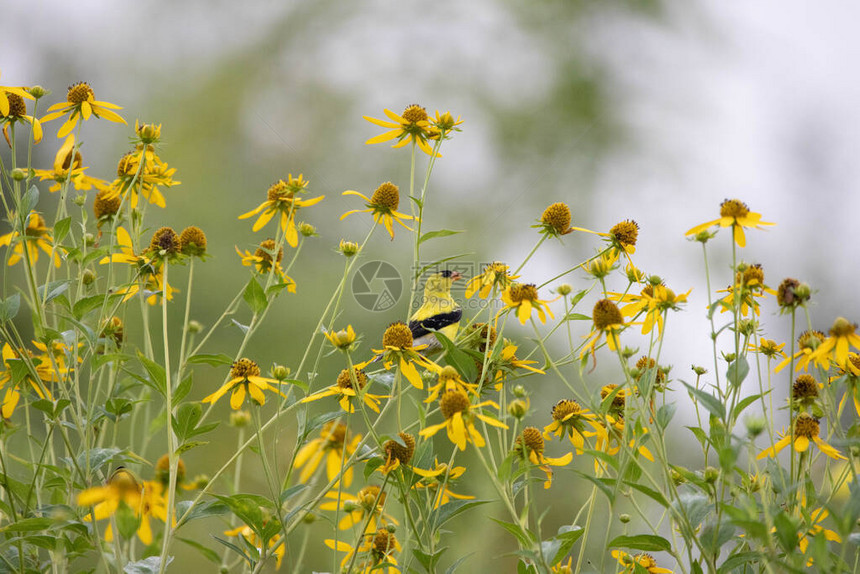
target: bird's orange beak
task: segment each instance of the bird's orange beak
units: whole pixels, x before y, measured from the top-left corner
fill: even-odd
[[[462,278],[462,274],[461,274],[458,272],[454,271],[451,275],[451,280],[454,281],[455,281]]]

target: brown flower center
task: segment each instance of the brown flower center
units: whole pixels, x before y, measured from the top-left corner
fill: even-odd
[[[378,530],[374,536],[373,543],[373,552],[381,557],[386,555],[395,548],[396,540],[395,535],[385,530]]]
[[[342,447],[345,442],[347,429],[345,424],[333,421],[330,421],[325,424],[321,432],[321,437],[325,439],[329,447],[338,448]]]
[[[563,421],[566,417],[572,414],[575,415],[581,412],[581,406],[576,401],[569,399],[561,399],[552,407],[552,418],[556,421],[570,423],[573,419],[573,417],[567,421]]]
[[[9,112],[8,117],[18,117],[26,115],[26,105],[23,98],[16,94],[8,93],[7,96],[9,107]]]
[[[415,439],[411,434],[400,432],[398,435],[404,444],[401,444],[394,440],[389,440],[384,443],[384,449],[388,459],[396,459],[402,464],[408,464],[411,460],[415,451]]]
[[[413,344],[413,336],[411,331],[405,323],[401,322],[395,322],[387,328],[383,335],[382,343],[384,347],[394,347],[400,349],[410,348]]]
[[[818,421],[810,415],[806,413],[800,413],[795,420],[795,435],[801,437],[805,437],[808,439],[812,439],[819,436],[820,428]]]
[[[102,217],[115,215],[119,210],[121,203],[121,198],[119,194],[115,193],[111,190],[100,190],[96,195],[93,206],[94,215],[100,220]]]
[[[373,207],[381,209],[386,212],[395,211],[399,205],[399,187],[390,182],[385,182],[376,189],[372,195],[370,203]]]
[[[746,216],[749,212],[749,210],[746,204],[736,199],[727,199],[722,202],[720,209],[720,213],[721,217],[728,217],[737,218]]]
[[[619,243],[623,246],[635,246],[638,236],[639,226],[634,220],[625,220],[612,227],[609,234]]]
[[[808,374],[800,374],[794,382],[792,389],[792,395],[795,400],[813,399],[818,397],[818,385],[814,378]]]
[[[761,264],[754,264],[746,268],[741,277],[739,273],[736,277],[736,282],[740,283],[742,280],[744,285],[748,286],[753,285],[763,285],[764,281],[764,272]]]
[[[546,208],[541,217],[541,222],[550,228],[556,233],[561,234],[565,234],[570,230],[571,214],[569,207],[564,202],[558,202],[552,204]]]
[[[206,235],[199,227],[193,226],[189,226],[182,231],[180,235],[180,249],[183,254],[200,257],[206,253],[207,241]]]
[[[539,455],[543,453],[544,449],[544,440],[540,431],[540,430],[535,427],[528,427],[524,428],[521,436],[522,442],[527,449],[534,452]]]
[[[406,107],[401,116],[410,123],[413,124],[423,121],[427,121],[428,117],[426,109],[416,104],[413,104]]]
[[[615,303],[608,299],[601,299],[595,305],[593,311],[593,319],[594,325],[597,330],[604,330],[613,325],[623,324],[623,317],[620,310]]]
[[[246,379],[251,376],[259,376],[261,371],[258,365],[252,360],[245,358],[241,358],[232,364],[230,375],[232,379],[240,378],[242,379]]]
[[[150,249],[157,254],[163,251],[170,255],[178,253],[180,249],[180,238],[172,228],[168,227],[162,227],[153,234],[150,245]]]
[[[339,374],[336,381],[337,386],[342,389],[354,389],[352,378],[348,369],[344,369]],[[356,381],[360,389],[364,388],[368,380],[366,373],[361,369],[355,369],[354,372]]]
[[[446,419],[450,419],[458,412],[464,413],[468,412],[470,406],[470,402],[466,393],[461,390],[456,389],[445,392],[440,399],[440,408],[443,415]]]
[[[612,401],[612,407],[615,409],[621,409],[624,407],[626,398],[626,390],[622,390],[615,394]],[[601,389],[601,400],[605,399],[608,396],[619,386],[615,384],[606,384]]]
[[[798,344],[801,349],[807,349],[814,350],[825,340],[825,336],[821,331],[813,330],[807,330],[800,334],[798,338]]]
[[[255,256],[260,257],[264,263],[271,266],[272,260],[271,252],[272,253],[276,246],[275,242],[271,239],[267,239],[260,243],[260,247],[255,252]],[[283,257],[283,249],[279,249],[277,256],[277,262],[280,263]]]
[[[782,281],[777,290],[777,301],[779,306],[784,307],[792,307],[797,305],[801,302],[794,291],[800,286],[800,282],[798,280],[791,278],[787,278]]]
[[[509,295],[511,300],[516,304],[522,303],[524,301],[536,301],[538,298],[538,292],[536,286],[533,284],[525,284],[513,283],[509,289]]]
[[[90,99],[94,99],[94,93],[91,87],[85,82],[80,82],[73,85],[68,88],[67,97],[67,101],[72,104],[78,105]]]
[[[271,185],[267,191],[267,199],[270,201],[276,201],[281,200],[288,196],[289,192],[287,182],[279,180]]]
[[[120,158],[117,168],[117,174],[120,178],[133,175],[136,171],[137,168],[134,161],[135,157],[134,152],[128,152]]]

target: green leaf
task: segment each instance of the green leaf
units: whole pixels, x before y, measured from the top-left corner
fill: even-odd
[[[750,405],[760,398],[764,396],[771,391],[767,391],[763,394],[756,394],[745,398],[738,403],[732,411],[732,420],[736,420],[745,409]]]
[[[435,552],[434,554],[429,554],[417,548],[413,548],[413,554],[429,573],[430,572],[434,571],[436,564],[447,549],[447,547],[443,547]]]
[[[470,509],[490,502],[489,500],[454,500],[445,504],[433,511],[429,520],[435,529],[437,529],[454,517]]]
[[[268,303],[265,293],[263,289],[258,282],[252,275],[243,293],[243,298],[251,310],[255,314],[259,314],[267,307]]]
[[[774,518],[774,524],[776,531],[776,537],[782,548],[788,553],[793,552],[798,543],[798,529],[789,516],[784,511],[777,514]]]
[[[75,281],[68,278],[68,280],[62,280],[54,281],[38,287],[37,292],[39,299],[47,303],[51,301],[68,290],[69,286]]]
[[[296,386],[303,390],[306,394],[309,389],[309,385],[307,382],[296,379],[285,379],[281,382]]]
[[[124,574],[158,574],[160,571],[161,560],[160,556],[150,556],[148,558],[134,562],[125,564],[123,570]],[[167,556],[167,566],[173,561],[173,556]]]
[[[192,520],[213,516],[218,516],[226,514],[230,511],[226,504],[219,501],[210,501],[199,504],[191,508],[192,501],[182,501],[177,504],[177,513],[180,523],[184,524]]]
[[[187,441],[180,445],[175,451],[176,456],[179,456],[188,451],[194,448],[208,444],[209,444],[209,441]]]
[[[124,295],[116,293],[117,294],[101,294],[83,298],[75,303],[72,311],[75,318],[80,320],[86,315],[94,310],[101,308],[107,301],[107,305],[109,306],[118,299],[124,297]]]
[[[282,505],[288,500],[297,494],[303,491],[308,486],[305,484],[297,484],[292,486],[281,492],[279,499]]]
[[[440,332],[436,331],[434,334],[440,342],[445,350],[445,358],[448,364],[454,367],[466,381],[474,381],[477,377],[477,369],[474,358],[466,352],[458,348],[453,342]]]
[[[0,528],[0,532],[32,532],[44,530],[54,524],[54,520],[46,517],[35,517],[22,519]]]
[[[615,497],[614,491],[607,482],[615,482],[610,479],[603,480],[576,470],[573,470],[574,473],[591,482],[599,488],[611,503],[614,503]]]
[[[747,376],[749,372],[749,365],[745,356],[739,356],[729,366],[727,370],[726,376],[728,380],[736,388],[740,386]]]
[[[250,557],[243,549],[232,543],[217,537],[213,535],[214,539],[228,548],[234,551],[247,561],[251,568],[253,567],[256,561]],[[244,537],[240,537],[240,540],[245,540]]]
[[[676,405],[673,403],[662,405],[658,410],[655,419],[656,424],[661,428],[665,430],[672,419],[676,411]]]
[[[67,217],[58,221],[54,224],[53,231],[54,240],[55,244],[60,244],[63,240],[68,234],[70,229],[71,221],[71,217]]]
[[[643,534],[645,535],[627,536],[618,536],[608,543],[607,548],[627,548],[645,551],[671,551],[671,543],[666,539],[660,536]]]
[[[762,557],[761,553],[749,551],[751,552],[744,552],[730,556],[717,570],[718,574],[728,574],[740,566],[751,566],[759,562]]]
[[[721,547],[734,538],[735,528],[733,525],[723,522],[718,528],[716,524],[709,522],[700,530],[699,539],[703,548],[711,554],[718,555]]]
[[[534,538],[531,533],[522,529],[519,525],[507,522],[490,517],[491,520],[499,525],[515,537],[520,542],[521,546],[528,548],[534,544]]]
[[[471,556],[471,553],[467,555],[460,558],[456,561],[447,569],[445,574],[454,574],[461,564]]]
[[[575,525],[565,525],[560,528],[554,540],[560,541],[560,545],[551,560],[550,566],[556,566],[568,554],[575,543],[584,533],[583,527]]]
[[[148,378],[139,379],[151,386],[161,394],[164,396],[166,391],[166,374],[164,368],[160,365],[147,358],[144,354],[139,351],[137,353],[138,359],[148,374]]]
[[[18,313],[20,306],[20,294],[16,293],[4,300],[0,301],[0,323],[13,320]]]
[[[37,206],[39,199],[39,189],[33,184],[27,191],[22,198],[21,203],[21,212],[28,214]]]
[[[428,240],[439,237],[444,237],[453,235],[463,233],[463,231],[452,230],[444,229],[439,230],[427,232],[420,237],[417,243],[420,244]]]
[[[725,406],[718,398],[710,394],[700,390],[682,381],[692,398],[700,403],[712,414],[721,420],[725,421]]]
[[[174,390],[173,397],[173,403],[176,404],[180,403],[188,394],[192,387],[192,374],[191,372],[178,384]]]
[[[592,317],[579,313],[570,312],[561,320],[565,321],[576,320],[592,320]]]
[[[182,404],[179,408],[176,415],[173,419],[172,424],[173,429],[181,442],[191,436],[194,429],[202,416],[202,404],[195,402]]]
[[[213,366],[230,365],[234,362],[232,358],[225,354],[221,353],[222,354],[198,354],[190,356],[187,360],[188,363],[195,364],[201,363]]]
[[[629,481],[625,481],[625,484],[645,494],[663,506],[667,508],[669,507],[669,503],[667,499],[659,492],[643,485],[633,482]]]
[[[77,456],[77,464],[79,468],[87,468],[87,456],[89,459],[89,467],[92,473],[99,470],[106,464],[122,451],[117,448],[93,448],[88,451],[82,452]]]

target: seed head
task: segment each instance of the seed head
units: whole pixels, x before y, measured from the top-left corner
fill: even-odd
[[[518,304],[524,301],[536,301],[538,298],[538,294],[537,287],[533,284],[512,283],[509,288],[509,295],[511,300],[516,304]]]
[[[564,235],[569,233],[573,230],[570,228],[571,218],[571,213],[569,208],[564,202],[558,202],[552,204],[546,208],[541,217],[541,222],[545,230],[555,235]]]
[[[832,325],[829,331],[830,335],[834,337],[845,337],[853,334],[856,330],[857,324],[849,322],[848,320],[843,317],[838,317]]]
[[[534,452],[538,455],[542,454],[544,450],[544,440],[540,431],[540,430],[535,427],[527,427],[523,429],[521,436],[522,443],[529,451]]]
[[[99,190],[94,200],[93,207],[94,215],[98,221],[105,217],[110,217],[116,215],[120,208],[122,199],[120,195],[112,190]]]
[[[552,408],[552,416],[553,420],[566,424],[573,424],[575,417],[583,410],[577,401],[570,399],[561,399]],[[573,416],[565,421],[566,418],[571,415],[575,415]]]
[[[180,233],[180,250],[184,255],[201,257],[206,254],[207,240],[205,233],[199,227],[193,226],[188,226]]]
[[[817,419],[816,419],[807,413],[800,413],[795,420],[795,435],[812,439],[819,436],[820,426]]]
[[[625,220],[612,227],[610,231],[610,236],[623,247],[635,246],[638,238],[639,225],[634,220]]]
[[[402,439],[403,445],[394,440],[389,440],[384,443],[383,447],[389,460],[397,459],[402,464],[409,464],[415,452],[415,438],[410,434],[401,432],[397,435]]]
[[[67,94],[67,101],[72,104],[77,105],[89,100],[94,100],[94,92],[87,82],[79,82],[69,87]]]
[[[443,415],[446,419],[450,419],[458,412],[464,413],[469,411],[470,403],[468,396],[464,391],[457,389],[453,389],[445,392],[440,399],[440,408]]]
[[[401,115],[408,122],[412,124],[428,120],[426,109],[417,104],[413,104],[406,107]]]
[[[165,454],[157,461],[155,472],[155,477],[160,483],[166,486],[169,482],[169,455]],[[177,473],[176,480],[177,484],[181,484],[184,480],[186,475],[186,467],[184,462],[180,458],[177,462]]]
[[[150,250],[157,256],[163,255],[170,256],[174,256],[180,252],[180,238],[172,228],[168,227],[162,227],[153,234],[150,244]]]
[[[727,217],[738,218],[746,216],[749,212],[747,205],[739,200],[735,199],[727,199],[722,202],[720,209],[720,217]]]
[[[794,382],[792,389],[792,396],[794,400],[806,403],[818,397],[819,392],[818,385],[813,376],[806,374],[800,374]]]
[[[10,93],[6,95],[8,101],[9,109],[8,117],[20,117],[26,115],[26,105],[23,98],[16,94]]]
[[[241,358],[232,364],[230,375],[231,379],[246,379],[251,376],[259,376],[261,371],[257,363],[252,360],[245,358]]]
[[[371,196],[370,204],[374,207],[386,212],[395,211],[399,205],[399,187],[390,182],[385,182],[378,187]]]
[[[623,324],[623,317],[620,310],[615,303],[608,299],[601,299],[595,305],[593,311],[593,321],[596,330],[604,330],[613,325]]]
[[[405,323],[401,322],[394,322],[384,331],[382,343],[384,347],[394,347],[400,349],[410,348],[413,344],[413,336],[411,331]]]
[[[349,370],[345,369],[339,373],[336,382],[337,386],[342,389],[353,389],[353,382]],[[363,389],[367,383],[368,377],[362,369],[355,369],[354,371],[355,379],[360,389]]]
[[[378,530],[374,536],[373,541],[373,553],[379,558],[383,557],[390,553],[395,547],[396,543],[396,539],[394,535],[386,530]]]

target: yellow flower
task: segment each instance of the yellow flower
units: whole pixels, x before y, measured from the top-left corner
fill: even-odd
[[[686,303],[687,297],[692,289],[677,296],[671,289],[661,283],[656,285],[648,284],[641,290],[640,295],[629,294],[609,293],[609,299],[618,301],[620,303],[628,303],[621,308],[622,317],[634,317],[644,311],[646,315],[643,321],[642,334],[649,334],[656,323],[658,329],[658,333],[662,334],[664,321],[663,314],[666,310],[678,310],[681,303]]]
[[[794,359],[799,359],[795,369],[797,371],[807,369],[810,362],[825,370],[829,369],[829,357],[822,355],[814,355],[814,351],[825,341],[825,335],[821,331],[813,330],[808,330],[801,333],[798,337],[798,341],[799,350],[791,356],[786,358],[775,367],[774,372],[778,373]]]
[[[779,356],[785,358],[786,356],[782,349],[783,349],[786,343],[778,344],[772,340],[763,338],[759,340],[759,345],[755,345],[755,343],[749,343],[748,350],[751,352],[757,352],[762,354],[770,359]]]
[[[330,396],[337,396],[341,407],[345,411],[351,413],[355,411],[353,400],[356,396],[362,398],[366,406],[378,413],[380,399],[389,397],[386,395],[372,395],[364,390],[368,382],[368,377],[362,369],[370,362],[365,362],[355,366],[351,374],[348,369],[342,370],[338,376],[335,384],[320,391],[304,398],[301,402],[306,403]],[[359,391],[355,390],[355,383],[357,383]]]
[[[324,335],[335,348],[342,350],[351,350],[356,339],[356,335],[351,325],[348,325],[346,329],[342,329],[338,331],[325,331]]]
[[[253,401],[260,405],[264,405],[266,399],[263,391],[270,391],[284,397],[276,385],[283,384],[277,380],[260,376],[260,367],[253,361],[245,357],[233,362],[228,380],[215,392],[201,400],[205,403],[214,403],[229,391],[232,391],[230,403],[233,410],[238,410],[242,406],[247,391]]]
[[[413,386],[419,389],[423,389],[423,380],[415,365],[418,365],[427,370],[438,373],[441,368],[435,363],[419,354],[420,350],[425,349],[426,345],[413,346],[414,343],[412,333],[408,326],[402,322],[395,322],[389,326],[383,334],[382,343],[383,349],[373,349],[373,352],[383,356],[385,369],[389,370],[396,364],[401,372]]]
[[[633,574],[643,569],[649,574],[672,574],[671,570],[657,566],[656,560],[649,554],[641,554],[631,555],[621,550],[613,550],[611,554],[619,563],[623,567],[618,574]]]
[[[447,365],[440,370],[438,377],[438,382],[428,388],[429,393],[428,398],[423,402],[428,403],[436,401],[441,391],[447,391],[457,389],[467,393],[477,394],[477,385],[463,381],[456,369],[449,365]]]
[[[597,257],[588,262],[583,263],[581,266],[587,273],[597,279],[602,279],[609,275],[618,265],[618,259],[619,253],[615,250],[609,249],[604,251]]]
[[[261,541],[259,535],[247,525],[241,525],[236,528],[224,531],[224,535],[234,537],[241,537],[249,545],[254,548],[259,552],[261,551]],[[280,569],[285,553],[285,544],[279,544],[281,538],[281,534],[275,534],[268,540],[267,547],[270,551],[273,547],[276,558],[276,569]]]
[[[382,143],[396,139],[399,141],[391,147],[400,148],[411,142],[417,144],[419,148],[427,154],[433,156],[434,152],[427,143],[427,139],[436,133],[431,128],[426,110],[418,105],[408,105],[401,116],[388,109],[383,110],[389,120],[382,120],[363,115],[364,119],[380,127],[389,128],[389,131],[369,139],[364,143],[369,144]],[[436,157],[442,156],[436,153]]]
[[[509,285],[502,293],[501,297],[506,306],[505,308],[515,310],[519,320],[523,325],[531,316],[532,312],[536,310],[541,323],[545,323],[547,313],[551,318],[555,318],[549,307],[550,300],[539,300],[536,286],[533,284],[522,284],[514,282]]]
[[[81,116],[86,122],[92,116],[103,118],[116,123],[126,124],[126,121],[112,110],[122,109],[121,107],[108,102],[96,101],[91,87],[86,82],[80,82],[69,87],[67,94],[67,101],[56,104],[48,108],[48,114],[40,121],[47,122],[68,114],[68,118],[58,132],[58,138],[62,138],[72,132]]]
[[[62,189],[62,185],[68,180],[72,182],[76,190],[87,191],[94,187],[102,192],[110,189],[110,184],[106,181],[86,175],[85,171],[88,167],[83,167],[81,153],[75,146],[75,135],[70,133],[55,156],[52,170],[33,169],[34,175],[40,178],[40,181],[52,180],[54,182],[48,190],[52,193]]]
[[[149,545],[154,541],[149,517],[155,517],[165,523],[167,519],[167,502],[164,495],[162,485],[154,481],[147,481],[141,486],[130,471],[123,467],[119,467],[113,472],[106,486],[88,488],[78,495],[77,506],[93,506],[92,512],[84,517],[85,521],[106,519],[115,514],[122,504],[130,509],[139,520],[137,535],[145,545]],[[109,524],[105,532],[105,540],[109,542],[113,540],[112,528]]]
[[[510,274],[508,266],[499,262],[493,262],[485,267],[483,272],[470,280],[465,293],[466,298],[470,298],[477,292],[480,298],[485,299],[489,296],[493,287],[503,291],[508,288],[519,276]]]
[[[131,238],[127,231],[119,226],[116,233],[116,244],[121,252],[102,258],[99,263],[103,265],[116,262],[130,264],[136,272],[135,281],[131,284],[113,292],[125,295],[124,302],[143,290],[148,304],[153,305],[158,302],[158,295],[164,295],[169,302],[173,299],[173,295],[177,290],[164,282],[163,267],[157,266],[155,262],[145,255],[135,255]]]
[[[841,537],[835,532],[825,528],[820,524],[829,516],[829,512],[823,508],[817,508],[809,514],[808,519],[810,527],[804,531],[798,532],[799,541],[798,545],[802,553],[806,554],[809,543],[809,538],[823,533],[826,540],[841,543]],[[807,563],[807,566],[811,566],[812,560],[811,557]]]
[[[329,481],[333,480],[340,473],[342,461],[350,457],[355,451],[361,439],[361,435],[354,434],[351,438],[347,437],[347,429],[345,424],[334,421],[329,421],[322,427],[319,437],[311,440],[300,449],[296,455],[294,464],[296,468],[304,467],[299,477],[299,481],[304,483],[311,477],[324,459],[326,463],[326,474]],[[351,486],[353,475],[353,468],[344,469],[342,480],[346,487]]]
[[[280,213],[280,227],[284,231],[287,243],[292,247],[298,247],[298,234],[295,222],[295,214],[300,208],[314,205],[320,202],[325,196],[321,196],[307,200],[303,200],[296,197],[297,193],[305,193],[309,181],[303,179],[302,173],[296,179],[289,173],[287,182],[282,179],[271,185],[267,192],[267,200],[262,203],[255,209],[239,216],[239,219],[245,219],[260,214],[252,229],[255,232],[263,228],[276,214]]]
[[[140,194],[151,203],[163,208],[166,207],[165,199],[158,186],[171,187],[182,183],[173,179],[177,168],[171,168],[159,158],[151,146],[146,146],[145,153],[143,144],[138,144],[134,151],[127,153],[119,160],[117,168],[117,178],[111,184],[112,195],[130,195],[130,204],[134,210],[137,206]]]
[[[6,111],[0,109],[0,121],[3,125],[3,133],[7,143],[11,146],[11,142],[8,130],[8,127],[16,122],[23,122],[31,125],[33,137],[33,141],[36,145],[42,140],[43,132],[41,124],[39,120],[33,116],[26,114],[26,104],[23,97],[17,93],[6,93],[4,98],[3,91],[11,89],[0,87],[0,108],[4,100],[6,100]],[[34,99],[30,94],[24,92],[27,97]]]
[[[413,488],[427,490],[432,498],[432,508],[435,509],[451,501],[451,499],[470,500],[475,498],[474,496],[457,494],[450,490],[450,485],[460,477],[462,476],[466,469],[461,466],[456,466],[450,469],[447,475],[447,481],[444,477],[440,478],[438,477],[448,471],[447,463],[440,463],[435,459],[433,469],[429,471],[429,475],[422,475],[422,479],[413,485]]]
[[[774,223],[761,221],[761,214],[750,211],[746,204],[736,199],[727,199],[721,203],[720,212],[720,218],[696,226],[692,228],[685,233],[686,236],[697,235],[699,232],[704,231],[715,225],[722,227],[733,227],[733,237],[736,244],[741,247],[745,247],[745,237],[744,228],[761,228],[761,226],[766,226],[775,225]]]
[[[329,500],[320,504],[320,510],[337,510],[339,506],[345,513],[338,524],[338,529],[345,530],[357,525],[363,525],[366,519],[368,521],[367,530],[372,531],[377,529],[377,523],[383,527],[387,524],[398,524],[397,520],[384,512],[386,495],[377,485],[368,485],[358,491],[356,495],[341,492],[340,505],[338,505],[338,489],[334,488],[323,495]]]
[[[616,305],[610,299],[601,299],[595,305],[593,311],[593,329],[591,333],[585,337],[587,340],[580,354],[580,359],[590,352],[594,356],[596,350],[596,346],[605,334],[607,345],[611,351],[617,350],[620,346],[620,341],[618,335],[625,326],[622,313]]]
[[[57,382],[60,377],[68,372],[62,363],[58,363],[61,372],[57,372],[51,364],[49,357],[36,358],[27,350],[15,351],[8,343],[4,343],[2,350],[2,371],[0,371],[0,389],[5,388],[0,409],[3,419],[10,419],[20,399],[19,384],[23,381],[13,382],[13,374],[16,361],[20,362],[25,360],[21,353],[26,353],[27,358],[35,367],[36,379],[29,370],[25,378],[40,399],[46,399],[53,400],[52,394],[45,383]]]
[[[764,285],[764,273],[761,264],[745,266],[743,272],[737,272],[734,286],[716,292],[728,294],[720,300],[721,308],[721,313],[733,310],[736,304],[735,297],[740,296],[740,311],[742,316],[747,317],[750,307],[757,316],[760,312],[760,305],[757,299],[767,294],[777,295],[776,291]]]
[[[376,189],[370,198],[359,192],[352,190],[343,191],[343,195],[357,195],[365,200],[367,209],[348,211],[341,216],[341,220],[354,213],[371,212],[375,222],[384,224],[392,240],[394,239],[393,222],[396,222],[408,230],[412,230],[402,221],[414,219],[413,217],[396,211],[399,204],[399,187],[390,182],[385,182]]]
[[[273,271],[280,281],[281,285],[286,285],[287,292],[296,293],[296,284],[294,280],[287,275],[285,273],[281,266],[281,262],[283,258],[283,248],[279,249],[276,257],[273,256],[276,245],[273,239],[267,239],[260,243],[258,247],[253,254],[247,250],[243,252],[236,247],[237,254],[241,257],[243,266],[254,267],[259,274],[265,275]]]
[[[16,230],[0,237],[0,246],[11,246],[14,240],[15,244],[7,263],[11,267],[23,258],[25,248],[32,264],[38,262],[39,248],[51,257],[55,267],[59,268],[61,263],[60,249],[53,246],[53,239],[51,233],[51,229],[47,227],[44,218],[35,211],[31,211],[27,217],[23,235]]]
[[[10,95],[17,95],[18,97],[32,100],[36,100],[32,95],[28,93],[24,87],[20,87],[0,86],[0,115],[7,116],[10,114],[10,103],[8,99]]]
[[[344,541],[328,539],[323,541],[329,548],[346,553],[340,564],[343,570],[356,553],[365,554],[365,558],[356,563],[356,569],[350,571],[362,574],[376,573],[381,574],[400,574],[396,559],[392,556],[392,552],[401,550],[400,545],[393,534],[383,529],[371,534],[363,534],[363,540],[357,549]]]
[[[576,450],[577,454],[582,454],[585,447],[585,437],[596,436],[596,431],[602,432],[602,427],[595,421],[595,415],[580,406],[574,399],[562,399],[555,404],[552,409],[553,422],[544,427],[543,437],[548,440],[554,434],[561,438],[566,434]],[[595,431],[586,431],[586,425],[591,426]]]
[[[570,226],[572,216],[568,205],[562,202],[557,202],[548,206],[544,211],[539,222],[535,227],[540,229],[542,234],[544,234],[548,237],[559,237],[570,233],[574,230]]]
[[[544,371],[531,366],[538,363],[532,360],[521,360],[517,358],[516,354],[518,346],[505,340],[505,344],[498,356],[493,361],[492,368],[496,369],[494,388],[500,391],[509,374],[515,373],[516,369],[523,369],[536,374],[545,374]]]
[[[462,131],[457,127],[464,122],[459,115],[455,120],[452,114],[448,111],[441,113],[437,110],[434,118],[429,119],[430,125],[428,139],[436,140],[440,137],[449,140],[451,131]]]
[[[764,450],[757,456],[758,460],[768,457],[775,457],[775,455],[791,443],[796,452],[803,453],[807,451],[812,440],[822,452],[833,459],[846,459],[836,449],[819,437],[820,427],[818,420],[806,413],[799,413],[795,419],[793,443],[791,433],[787,433],[773,446]]]
[[[565,466],[571,462],[573,457],[573,453],[569,452],[561,458],[553,458],[545,456],[544,451],[545,444],[544,439],[539,429],[535,427],[526,427],[517,439],[515,448],[522,457],[543,470],[546,475],[546,479],[544,483],[544,488],[547,489],[551,487],[552,477],[552,471],[548,466]]]
[[[625,433],[625,419],[620,412],[614,415],[606,415],[605,421],[601,421],[600,427],[601,431],[597,433],[597,438],[595,448],[611,455],[618,453],[620,449],[620,445]],[[638,440],[648,434],[648,429],[640,427],[638,423],[634,429],[634,436],[628,441],[628,446],[631,450],[635,449],[639,454],[649,461],[653,462],[654,458],[651,452],[644,444],[645,440]],[[598,460],[595,460],[595,471],[599,469]]]
[[[484,414],[478,408],[489,405],[499,409],[498,405],[492,401],[485,401],[472,406],[467,394],[461,390],[451,390],[445,392],[440,399],[440,410],[445,418],[444,422],[424,428],[418,433],[421,437],[425,438],[435,435],[441,428],[446,428],[449,440],[458,447],[461,451],[465,450],[467,442],[472,442],[478,447],[482,447],[486,444],[484,439],[474,425],[473,418],[476,417],[492,426],[506,429],[509,427],[505,423]]]
[[[826,362],[831,360],[839,366],[845,368],[848,362],[849,356],[849,351],[851,347],[860,350],[860,335],[856,334],[857,325],[842,317],[838,317],[834,322],[829,331],[830,336],[825,339],[812,353],[811,360]]]

